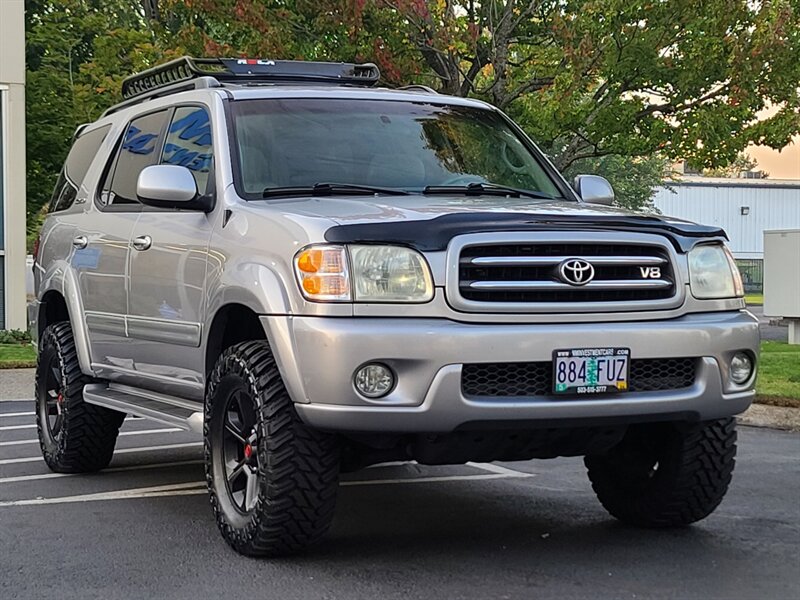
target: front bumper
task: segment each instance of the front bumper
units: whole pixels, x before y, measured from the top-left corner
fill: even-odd
[[[288,390],[303,421],[320,429],[356,432],[449,432],[462,427],[479,426],[486,429],[517,424],[521,428],[609,420],[645,421],[666,419],[707,420],[730,416],[744,411],[755,397],[754,380],[738,387],[729,381],[728,366],[733,353],[744,350],[758,357],[759,335],[757,320],[746,311],[686,315],[672,320],[639,322],[576,324],[470,324],[441,319],[390,319],[266,316],[261,318]],[[698,365],[694,385],[678,390],[631,392],[622,395],[576,399],[548,396],[517,398],[467,398],[461,392],[461,370],[464,363],[551,361],[553,349],[626,346],[634,359],[697,357]],[[373,360],[389,365],[397,376],[397,385],[388,396],[375,400],[364,398],[353,387],[353,374],[358,367]]]

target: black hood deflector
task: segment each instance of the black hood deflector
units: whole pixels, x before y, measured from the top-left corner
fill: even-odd
[[[333,243],[390,243],[406,245],[421,251],[441,251],[446,249],[451,239],[456,236],[471,233],[519,231],[525,232],[548,231],[573,231],[577,229],[589,231],[625,231],[655,234],[667,237],[679,252],[687,252],[702,238],[718,238],[729,239],[723,229],[684,222],[667,221],[656,216],[574,215],[545,215],[510,213],[469,213],[444,215],[427,220],[381,222],[337,225],[327,230],[325,236],[327,241]]]

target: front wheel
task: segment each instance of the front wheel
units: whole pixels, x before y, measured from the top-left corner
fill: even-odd
[[[592,486],[601,503],[611,515],[624,522],[642,527],[669,527],[684,526],[702,519],[712,513],[721,502],[731,481],[735,460],[737,434],[734,419],[729,418],[695,425],[682,425],[669,423],[631,427],[622,442],[604,454],[588,456],[584,459]]]
[[[308,428],[300,419],[284,386],[268,344],[264,341],[249,341],[232,346],[223,353],[210,376],[206,399],[204,428],[206,476],[212,509],[223,537],[237,552],[253,556],[279,556],[299,551],[319,540],[331,525],[338,487],[339,451],[335,436]]]

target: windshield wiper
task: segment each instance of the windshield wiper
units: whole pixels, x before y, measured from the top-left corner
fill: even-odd
[[[321,182],[310,186],[296,186],[274,187],[264,189],[262,193],[262,198],[308,196],[354,195],[374,195],[378,194],[387,195],[408,195],[409,192],[399,189],[355,184],[341,183]]]
[[[423,190],[423,194],[461,194],[478,196],[483,195],[498,195],[514,197],[520,197],[524,196],[533,198],[551,200],[555,198],[551,195],[536,191],[517,188],[491,183],[472,182],[466,185],[450,185],[426,186]]]

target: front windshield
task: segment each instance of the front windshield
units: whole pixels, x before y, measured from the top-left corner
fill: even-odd
[[[265,188],[310,187],[318,183],[342,183],[417,191],[433,186],[464,186],[475,182],[519,188],[558,198],[562,195],[550,176],[501,116],[493,111],[469,107],[392,101],[288,98],[235,101],[231,104],[239,157],[238,185],[248,198],[260,198]]]

